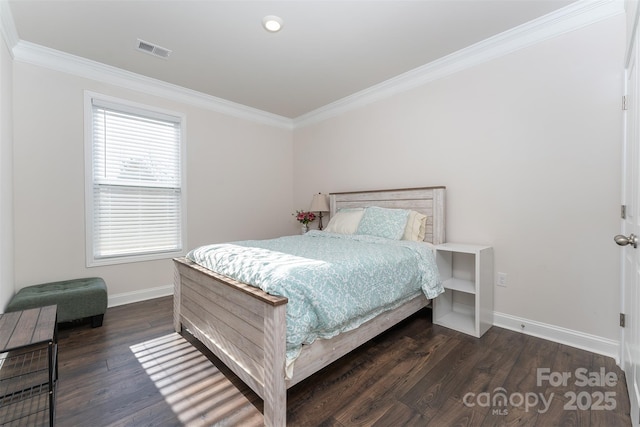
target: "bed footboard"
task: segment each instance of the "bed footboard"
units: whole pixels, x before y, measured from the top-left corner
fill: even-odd
[[[286,298],[270,295],[258,289],[217,274],[184,258],[174,259],[175,269],[174,314],[174,329],[180,333],[184,327],[213,352],[218,358],[263,399],[265,426],[284,426],[286,422],[286,392],[287,386],[285,378],[286,330]]]

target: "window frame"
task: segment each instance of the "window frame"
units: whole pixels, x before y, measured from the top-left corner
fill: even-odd
[[[187,241],[186,236],[187,200],[186,185],[186,118],[185,114],[89,91],[84,91],[84,129],[85,173],[85,238],[86,266],[91,267],[165,259],[168,259],[184,255]],[[114,109],[126,112],[157,118],[165,118],[178,121],[180,129],[180,203],[180,250],[174,250],[158,251],[132,255],[118,255],[96,258],[94,252],[94,192],[93,103],[95,99],[102,105],[108,105]]]

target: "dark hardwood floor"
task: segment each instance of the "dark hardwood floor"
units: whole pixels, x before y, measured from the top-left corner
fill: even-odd
[[[480,340],[431,324],[429,310],[424,310],[288,391],[288,424],[294,426],[630,426],[629,403],[623,374],[613,359],[496,327],[491,328]],[[103,326],[92,330],[89,324],[62,325],[59,331],[59,382],[56,419],[58,426],[243,426],[262,425],[262,401],[209,354],[204,355],[190,337],[176,334],[172,328],[172,298],[158,299],[108,309]]]

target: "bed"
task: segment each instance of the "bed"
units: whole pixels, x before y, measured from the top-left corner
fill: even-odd
[[[287,298],[267,293],[258,288],[213,271],[185,258],[175,258],[174,325],[176,332],[188,331],[208,348],[264,401],[264,423],[268,426],[286,426],[286,390],[426,306],[431,301],[423,294],[418,294],[392,310],[386,311],[357,328],[328,339],[319,339],[303,347],[295,361],[295,369],[291,372],[286,370]],[[417,211],[427,216],[424,241],[433,244],[443,243],[445,239],[445,187],[424,187],[404,189],[334,193],[329,194],[331,217],[341,210],[373,206]]]

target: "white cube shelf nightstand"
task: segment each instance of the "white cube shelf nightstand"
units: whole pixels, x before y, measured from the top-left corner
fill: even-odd
[[[493,325],[493,248],[489,246],[452,243],[446,243],[436,246],[436,259],[445,292],[434,299],[433,310],[433,323],[447,327],[479,338]]]

